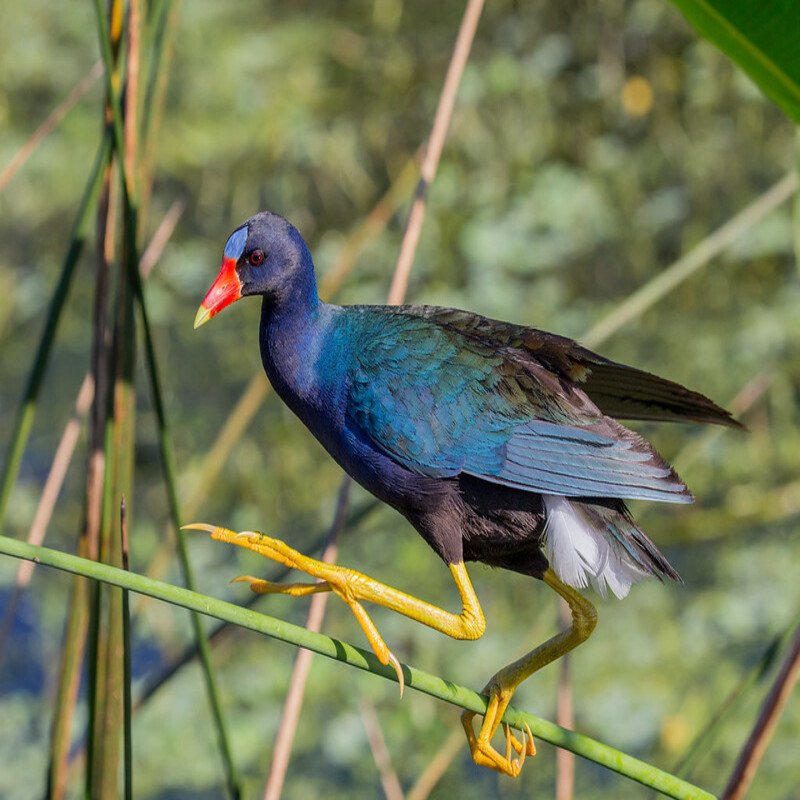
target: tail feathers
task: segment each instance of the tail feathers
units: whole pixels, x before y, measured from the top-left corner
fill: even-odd
[[[603,597],[609,588],[618,599],[625,597],[633,584],[648,576],[663,577],[680,580],[679,576],[652,542],[634,523],[623,507],[619,510],[553,495],[543,495],[546,514],[544,549],[554,570],[563,581],[577,588],[584,588],[591,584]]]

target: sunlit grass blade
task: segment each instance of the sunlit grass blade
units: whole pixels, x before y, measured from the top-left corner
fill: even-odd
[[[97,219],[97,241],[95,291],[92,318],[92,346],[89,371],[95,387],[88,437],[88,452],[85,488],[84,525],[78,547],[94,559],[100,559],[102,550],[101,543],[109,483],[107,479],[110,432],[109,385],[112,368],[109,347],[109,256],[108,245],[113,239],[113,234],[108,229],[108,223],[115,218],[108,207],[111,201],[111,163],[105,173]],[[97,689],[104,684],[105,656],[105,636],[100,624],[102,586],[92,585],[90,589],[90,615],[87,641],[88,683],[87,762],[84,776],[85,792],[91,796],[95,764],[103,741],[95,734],[102,726],[105,696]]]
[[[638,318],[647,310],[727,248],[732,243],[796,193],[800,184],[797,172],[790,172],[736,215],[706,237],[682,257],[650,279],[591,327],[580,339],[588,347],[596,347],[607,340],[621,328]]]
[[[153,580],[141,575],[47,548],[34,546],[0,535],[0,553],[18,558],[37,559],[40,564],[98,580],[226,621],[297,646],[308,648],[319,654],[392,681],[398,681],[393,666],[383,666],[373,653],[272,617],[180,587]],[[713,795],[672,775],[616,749],[509,706],[502,719],[516,729],[522,729],[526,723],[539,739],[570,750],[576,754],[677,800],[713,800]],[[484,714],[487,706],[487,697],[443,678],[406,665],[403,669],[406,686],[464,709]]]

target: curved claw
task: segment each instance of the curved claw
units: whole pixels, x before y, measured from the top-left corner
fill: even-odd
[[[506,758],[510,760],[510,752],[509,747],[513,746],[519,756],[511,762],[516,771],[521,771],[527,756],[536,756],[536,749],[533,735],[528,723],[526,723],[522,732],[522,742],[521,744],[511,732],[510,727],[506,725],[507,740],[508,742]]]
[[[200,531],[212,534],[217,530],[219,526],[217,526],[205,523],[189,523],[181,526],[180,530],[193,530]]]
[[[401,664],[391,651],[388,652],[388,661],[394,669],[397,676],[399,686],[400,698],[402,699],[404,691],[405,682]]]
[[[229,581],[229,585],[240,583],[247,583],[249,586],[262,580],[252,576],[246,575],[242,575],[234,578]]]

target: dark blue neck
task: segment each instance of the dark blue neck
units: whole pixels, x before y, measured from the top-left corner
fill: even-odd
[[[268,377],[279,395],[301,418],[305,416],[298,404],[316,404],[318,378],[315,369],[318,354],[324,343],[331,307],[319,301],[312,266],[304,265],[310,268],[298,270],[282,289],[281,296],[263,296],[260,326],[260,347],[263,366]]]

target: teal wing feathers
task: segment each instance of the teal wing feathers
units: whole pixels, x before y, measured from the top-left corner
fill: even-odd
[[[364,306],[353,310],[353,359],[349,377],[348,420],[391,459],[416,473],[440,478],[465,473],[524,491],[560,495],[690,502],[691,496],[673,470],[640,437],[605,416],[568,372],[581,371],[556,347],[536,358],[513,337],[490,326],[500,324],[460,312],[403,307],[391,312]]]
[[[612,361],[589,350],[569,338],[527,327],[490,319],[464,311],[427,306],[410,306],[406,310],[439,325],[458,331],[466,337],[490,340],[498,346],[512,349],[560,376],[578,384],[598,408],[606,415],[620,419],[704,423],[743,428],[728,412],[706,397],[679,384],[644,371]]]

